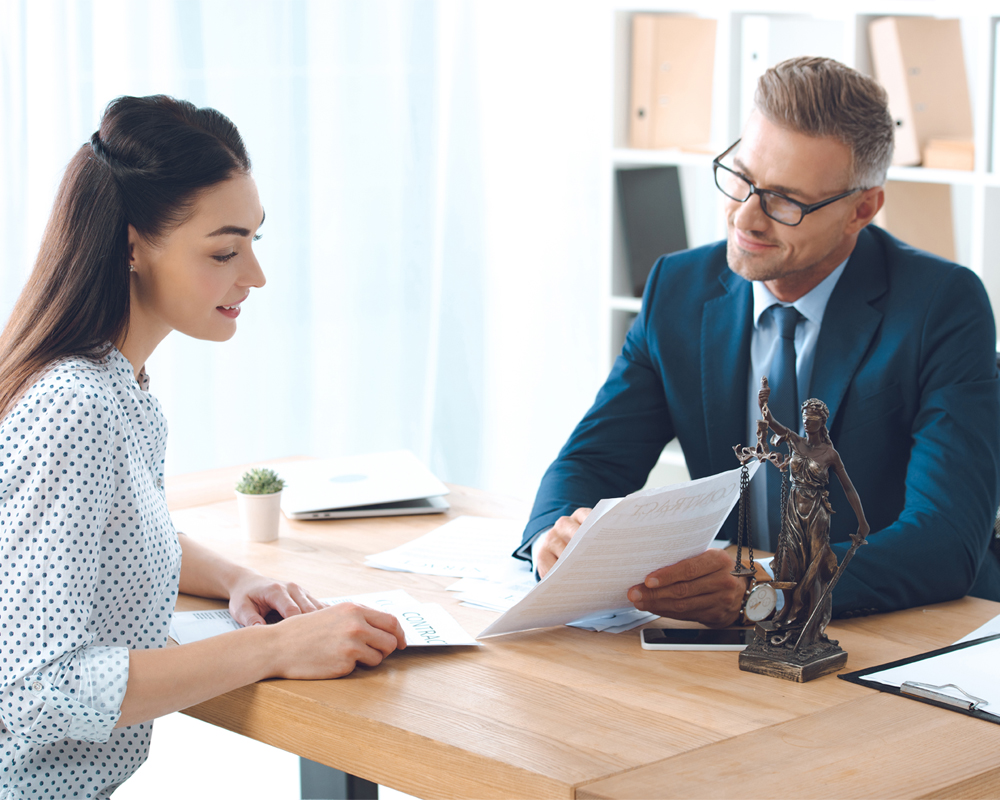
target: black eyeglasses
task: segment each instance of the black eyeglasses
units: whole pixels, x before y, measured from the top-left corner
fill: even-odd
[[[742,204],[755,194],[759,197],[761,208],[765,215],[779,223],[789,226],[798,226],[805,216],[830,204],[863,190],[859,187],[813,204],[804,204],[775,191],[759,189],[745,177],[725,166],[721,162],[742,140],[738,140],[712,162],[716,187],[728,197]]]

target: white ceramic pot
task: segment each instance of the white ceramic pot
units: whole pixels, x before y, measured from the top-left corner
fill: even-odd
[[[236,492],[240,519],[245,535],[250,541],[259,542],[269,542],[278,539],[279,533],[281,491],[268,494],[247,494]]]

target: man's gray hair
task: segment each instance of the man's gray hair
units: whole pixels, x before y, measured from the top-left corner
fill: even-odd
[[[755,95],[755,107],[770,122],[810,136],[835,138],[847,145],[852,155],[851,187],[865,189],[883,185],[893,154],[894,124],[888,108],[888,97],[883,87],[873,79],[832,59],[802,56],[787,60],[767,70],[759,79]]]

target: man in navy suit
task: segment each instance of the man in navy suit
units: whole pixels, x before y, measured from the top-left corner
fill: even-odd
[[[833,591],[835,616],[894,610],[973,594],[1000,601],[1000,562],[990,549],[993,519],[1000,499],[1000,380],[996,374],[994,317],[980,280],[970,271],[903,244],[870,223],[883,204],[885,173],[891,160],[893,127],[884,91],[873,80],[829,59],[797,58],[772,68],[759,81],[754,110],[739,141],[715,161],[716,184],[726,196],[727,241],[661,258],[650,273],[641,310],[597,399],[542,479],[519,555],[532,557],[541,577],[550,569],[591,508],[600,498],[621,496],[641,488],[665,444],[679,438],[692,479],[736,468],[733,445],[752,441],[758,383],[778,360],[780,307],[795,307],[793,361],[799,400],[817,396],[829,406],[828,430],[861,497],[872,532]],[[637,608],[671,617],[724,626],[738,620],[749,582],[730,574],[735,564],[723,550],[713,551],[652,572],[628,593]],[[837,480],[830,481],[832,520],[830,537],[841,559],[858,524]],[[766,493],[756,492],[754,515],[772,546],[776,530],[767,530]],[[735,513],[723,530],[735,539]]]

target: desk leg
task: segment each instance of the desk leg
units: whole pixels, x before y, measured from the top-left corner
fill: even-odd
[[[378,800],[378,784],[300,757],[300,780],[302,800]]]

